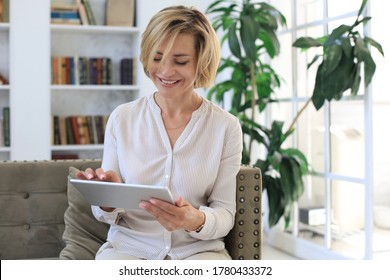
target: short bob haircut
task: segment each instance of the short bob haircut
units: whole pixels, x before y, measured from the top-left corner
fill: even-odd
[[[208,88],[213,84],[216,74],[220,59],[220,47],[218,38],[213,27],[205,15],[194,7],[187,7],[179,5],[166,8],[163,9],[153,16],[142,35],[140,60],[143,65],[145,73],[149,77],[148,69],[153,60],[158,49],[165,39],[169,38],[166,53],[170,50],[178,34],[186,33],[194,35],[195,41],[195,48],[197,56],[197,61],[196,76],[194,84],[194,88]]]

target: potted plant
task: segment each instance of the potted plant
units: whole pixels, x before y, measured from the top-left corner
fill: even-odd
[[[317,110],[321,108],[325,101],[340,100],[344,92],[351,90],[352,95],[357,93],[361,78],[361,65],[364,64],[365,86],[369,84],[375,71],[375,64],[366,45],[369,44],[375,47],[383,54],[381,46],[374,40],[368,37],[362,38],[356,28],[371,19],[367,17],[360,19],[367,0],[363,0],[356,20],[353,25],[341,25],[328,35],[320,38],[303,37],[296,40],[293,46],[305,50],[312,47],[322,47],[323,54],[315,56],[308,68],[322,57],[322,62],[318,67],[314,90],[312,95],[301,109],[284,132],[284,122],[273,121],[270,128],[261,125],[256,115],[263,112],[269,105],[275,102],[274,89],[280,86],[281,79],[269,64],[279,52],[279,43],[276,33],[278,28],[286,25],[285,17],[276,9],[267,3],[244,0],[240,3],[233,0],[227,1],[218,0],[210,4],[206,12],[215,15],[213,21],[214,28],[223,32],[221,44],[228,43],[231,55],[222,58],[218,74],[228,69],[231,73],[230,78],[214,85],[208,93],[208,98],[221,102],[227,94],[231,95],[231,107],[230,112],[240,119],[244,136],[243,163],[255,165],[261,169],[264,188],[267,192],[269,209],[268,223],[271,227],[277,224],[283,216],[285,220],[285,228],[288,228],[292,206],[297,201],[304,191],[303,177],[310,172],[309,164],[304,154],[299,149],[282,147],[288,137],[293,133],[297,122],[302,113],[312,101]],[[253,152],[252,147],[255,142],[263,148],[265,155]]]
[[[285,216],[285,226],[289,223],[291,207],[304,191],[303,176],[309,172],[308,164],[305,156],[298,150],[294,148],[282,148],[283,143],[293,131],[292,129],[284,133],[283,128],[284,122],[274,121],[269,129],[261,124],[256,119],[256,113],[262,113],[268,105],[276,101],[273,97],[275,88],[280,86],[280,78],[269,63],[280,52],[280,47],[276,32],[279,27],[285,26],[286,22],[285,17],[276,9],[268,3],[245,0],[240,3],[233,0],[229,1],[217,0],[207,8],[206,13],[215,15],[213,22],[214,28],[223,32],[221,44],[228,43],[231,55],[222,59],[218,74],[227,69],[231,71],[231,78],[216,84],[208,91],[208,98],[213,98],[217,101],[223,101],[226,94],[232,94],[230,112],[240,119],[244,137],[243,158],[242,163],[258,166],[262,171],[263,186],[267,192],[269,208],[268,221],[270,226],[277,224],[281,217]],[[252,148],[255,142],[265,148],[266,154],[263,159],[259,153],[254,154]]]

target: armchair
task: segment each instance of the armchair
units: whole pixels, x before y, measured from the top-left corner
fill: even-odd
[[[98,160],[59,160],[57,161],[8,161],[0,162],[0,221],[0,259],[34,259],[38,258],[83,259],[93,259],[97,250],[105,240],[108,229],[108,225],[98,222],[91,213],[90,206],[76,189],[68,182],[67,178],[73,168],[84,169],[88,167],[96,168],[102,163]],[[261,171],[257,168],[246,166],[242,166],[237,176],[237,213],[234,227],[225,239],[226,246],[233,259],[261,259],[262,242],[261,195]]]

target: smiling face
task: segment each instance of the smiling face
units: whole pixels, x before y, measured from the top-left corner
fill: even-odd
[[[194,36],[186,33],[178,34],[171,47],[168,46],[170,40],[164,40],[163,42],[157,50],[153,60],[149,65],[148,73],[160,94],[166,97],[178,97],[193,92],[196,75],[197,59],[197,53],[196,55]]]

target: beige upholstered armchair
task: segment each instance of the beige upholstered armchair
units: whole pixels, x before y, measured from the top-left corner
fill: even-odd
[[[95,168],[101,165],[99,160],[67,160],[65,161],[10,161],[0,162],[0,224],[0,259],[21,259],[44,258],[77,259],[93,259],[97,250],[105,240],[108,226],[95,220],[91,213],[90,206],[81,195],[67,180],[71,167],[82,169],[89,167]],[[242,166],[237,177],[237,210],[235,226],[226,238],[226,246],[233,259],[261,259],[262,241],[261,196],[262,192],[261,183],[261,174],[259,169],[247,166]]]

